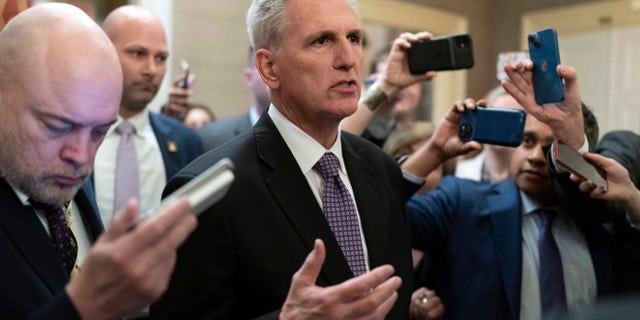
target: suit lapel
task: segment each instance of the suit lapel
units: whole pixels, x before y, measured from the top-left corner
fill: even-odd
[[[323,275],[328,284],[337,284],[353,276],[342,253],[338,244],[333,235],[321,209],[297,163],[269,116],[265,114],[253,128],[254,135],[257,147],[258,156],[272,171],[265,177],[265,184],[280,207],[282,211],[287,217],[298,236],[310,252],[313,248],[315,239],[319,238],[323,240],[326,250],[326,256],[322,271]]]
[[[32,267],[36,274],[38,274],[42,281],[52,293],[57,292],[66,285],[69,279],[57,257],[50,239],[32,207],[22,205],[12,188],[8,184],[4,179],[0,179],[0,207],[4,209],[0,216],[0,229],[7,234],[10,239],[12,239],[16,247],[21,253],[23,257]]]
[[[520,311],[520,293],[521,289],[522,257],[521,223],[522,219],[519,193],[513,180],[509,179],[501,183],[496,184],[494,189],[495,193],[487,195],[487,200],[490,212],[492,212],[491,219],[493,230],[495,250],[497,255],[504,286],[512,319],[517,319]],[[510,201],[507,199],[518,199],[515,201]]]
[[[179,166],[174,159],[175,152],[170,152],[168,148],[168,144],[171,139],[172,132],[170,127],[162,124],[160,120],[160,115],[157,115],[149,111],[149,121],[155,136],[160,149],[164,164],[166,176],[167,180],[180,170]]]
[[[95,194],[93,190],[91,182],[86,182],[78,192],[74,198],[74,201],[78,207],[78,210],[83,218],[85,229],[90,240],[93,243],[102,232],[104,229],[97,206],[95,202]]]
[[[385,263],[390,254],[386,252],[386,240],[384,229],[385,222],[380,214],[382,205],[380,200],[384,196],[379,193],[379,188],[372,177],[378,176],[362,163],[366,163],[358,147],[349,143],[347,139],[342,139],[343,156],[354,194],[367,247],[370,267],[372,269]]]

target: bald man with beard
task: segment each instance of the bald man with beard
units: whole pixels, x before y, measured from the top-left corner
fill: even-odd
[[[132,200],[124,210],[116,214],[107,233],[103,231],[91,190],[85,182],[91,172],[96,152],[110,126],[116,121],[122,90],[122,73],[117,53],[109,39],[95,23],[79,9],[66,4],[45,4],[28,9],[14,18],[0,34],[0,109],[3,119],[0,134],[0,249],[3,257],[0,266],[0,314],[7,319],[34,319],[123,318],[157,299],[165,289],[175,263],[175,251],[197,224],[186,200],[181,199],[166,206],[151,218],[144,220],[133,229],[139,204]]]

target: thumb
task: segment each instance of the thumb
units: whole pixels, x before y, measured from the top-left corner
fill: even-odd
[[[316,239],[314,245],[314,249],[309,253],[300,269],[296,272],[298,278],[300,282],[307,284],[315,284],[320,271],[324,262],[326,253],[323,241],[319,239]]]
[[[587,161],[595,166],[599,167],[604,169],[609,165],[608,160],[610,160],[598,154],[586,152],[582,155]]]
[[[115,212],[112,219],[109,227],[105,233],[105,237],[113,239],[118,237],[123,234],[127,233],[135,224],[139,209],[139,204],[138,200],[132,198],[123,209]]]

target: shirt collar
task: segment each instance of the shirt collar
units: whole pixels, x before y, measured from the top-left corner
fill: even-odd
[[[10,186],[12,188],[16,195],[24,206],[26,206],[30,205],[29,201],[28,201],[30,197],[23,192],[18,189],[10,182],[5,179]]]
[[[145,108],[143,111],[127,119],[134,127],[136,130],[136,136],[141,136],[144,132],[150,128],[149,115],[149,110]],[[124,119],[118,114],[118,119],[110,128],[107,135],[113,134],[115,130],[118,126]]]
[[[532,213],[541,208],[545,208],[541,204],[532,199],[528,196],[521,190],[519,191],[522,205],[522,211],[523,215],[527,215]],[[552,206],[554,207],[549,207],[549,209],[553,209],[557,211],[558,211],[558,207],[556,206]]]
[[[318,160],[327,152],[332,152],[338,157],[340,165],[340,170],[344,175],[346,172],[342,153],[341,136],[340,130],[339,132],[336,140],[332,146],[327,150],[319,143],[314,139],[299,128],[278,111],[276,107],[272,104],[267,111],[273,122],[288,146],[301,169],[304,174],[310,171]]]

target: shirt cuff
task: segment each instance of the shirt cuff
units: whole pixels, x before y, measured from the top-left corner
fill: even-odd
[[[395,118],[385,118],[374,114],[370,120],[369,124],[368,124],[367,128],[372,136],[378,139],[384,139],[389,135],[395,124]]]
[[[421,185],[424,184],[426,179],[421,177],[416,176],[408,172],[403,170],[402,173],[404,179],[408,181],[417,185]]]

